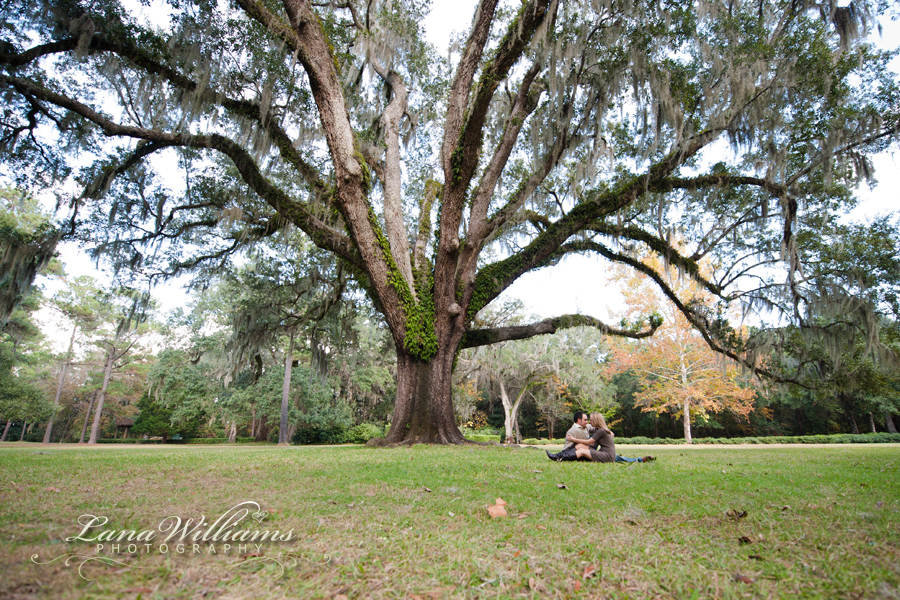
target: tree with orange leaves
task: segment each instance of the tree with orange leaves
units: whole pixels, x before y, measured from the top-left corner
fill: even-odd
[[[691,443],[691,420],[698,415],[729,410],[745,417],[752,411],[755,391],[741,375],[737,365],[730,359],[712,350],[682,314],[666,300],[655,293],[649,282],[639,273],[626,274],[620,271],[615,278],[622,287],[627,307],[623,320],[650,313],[658,314],[664,320],[655,335],[645,340],[629,343],[622,341],[612,346],[609,367],[614,372],[633,371],[641,380],[641,390],[635,397],[636,404],[646,411],[664,412],[671,411],[683,418],[685,442]],[[668,284],[683,297],[692,297],[691,303],[710,305],[711,299],[689,280],[681,277],[670,267],[653,263],[653,267],[666,274]],[[644,257],[643,262],[658,263],[658,259]]]

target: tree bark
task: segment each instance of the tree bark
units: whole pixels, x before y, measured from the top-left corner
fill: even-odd
[[[440,348],[432,362],[418,361],[399,348],[397,354],[398,383],[392,425],[383,443],[390,444],[438,443],[443,444],[463,444],[465,440],[455,421],[452,403],[451,377],[454,352],[449,352],[444,348]]]
[[[20,442],[24,440],[27,424],[27,420],[24,420],[20,436]]]
[[[295,333],[292,329],[290,333],[289,343],[284,362],[284,373],[281,406],[281,410],[279,432],[279,445],[287,445],[289,441],[288,436],[288,415],[290,392],[292,362],[292,358],[294,347]]]
[[[889,411],[885,410],[883,412],[885,423],[888,433],[898,433],[898,432],[894,423],[891,415]]]
[[[99,437],[103,406],[104,405],[106,393],[111,376],[116,354],[114,346],[110,346],[108,353],[104,374],[104,379],[97,401],[97,407],[94,413],[94,419],[88,444],[96,444]]]
[[[259,442],[264,442],[268,440],[269,431],[268,420],[268,415],[263,414],[258,420],[256,434],[253,440]]]
[[[690,407],[689,400],[687,397],[684,401],[683,416],[683,420],[684,438],[687,444],[692,444],[691,430],[690,423]]]
[[[5,441],[12,422],[11,420],[7,420],[2,436],[1,438],[0,436],[0,442],[4,442]]]
[[[85,440],[85,437],[90,415],[93,408],[96,397],[96,391],[91,394],[91,398],[87,408],[83,426],[79,442],[79,444],[83,444]]]
[[[54,401],[54,413],[50,418],[47,425],[42,443],[49,444],[53,427],[57,407],[58,407],[67,373],[72,357],[72,353],[77,330],[77,323],[73,328],[65,361],[61,369],[58,384]]]
[[[873,433],[877,433],[873,412],[870,411],[868,414],[870,428],[870,432]]]
[[[504,383],[499,376],[497,378],[500,389],[501,402],[504,409],[505,425],[505,443],[512,443],[514,440],[517,444],[521,442],[521,437],[519,433],[517,414],[529,385],[522,388],[514,403],[510,399]]]

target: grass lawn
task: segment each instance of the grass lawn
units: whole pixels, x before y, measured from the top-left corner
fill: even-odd
[[[361,447],[92,447],[3,444],[0,448],[0,598],[402,598],[406,599],[487,598],[900,598],[900,445],[737,447],[656,447],[657,462],[645,464],[552,463],[539,449],[486,446],[373,449]],[[229,530],[290,532],[290,540],[227,545],[198,537],[196,547],[188,537],[180,549],[157,528],[169,517],[215,520],[246,500],[262,506]],[[91,539],[105,530],[153,530],[157,536],[149,542],[114,542],[64,541],[82,533],[83,514],[106,517],[109,522],[82,535]],[[491,519],[486,508],[498,498],[506,500],[508,517]],[[621,446],[619,452],[635,457],[651,451],[648,447]]]

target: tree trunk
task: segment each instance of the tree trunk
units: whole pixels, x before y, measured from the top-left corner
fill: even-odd
[[[99,437],[102,414],[106,393],[111,376],[115,357],[115,346],[110,346],[108,353],[103,382],[97,401],[97,407],[94,413],[94,419],[88,444],[96,444]]]
[[[687,397],[684,402],[683,415],[683,420],[684,438],[687,444],[692,444],[691,430],[690,423],[690,413],[689,400]]]
[[[82,430],[79,443],[80,444],[84,443],[85,439],[85,436],[90,415],[93,408],[96,397],[96,391],[91,394],[91,398],[89,403],[87,409]]]
[[[292,329],[290,335],[288,349],[285,356],[284,367],[285,371],[284,375],[281,404],[281,410],[279,430],[279,445],[287,445],[289,441],[288,436],[288,415],[290,392],[292,362],[292,358],[294,347],[295,333]]]
[[[885,423],[888,433],[898,433],[895,425],[892,419],[890,412],[885,409],[883,412]]]
[[[455,421],[452,400],[451,378],[454,352],[440,347],[435,357],[429,362],[418,361],[398,347],[397,356],[398,384],[391,428],[383,443],[390,444],[439,443],[444,444],[461,444],[466,442]]]
[[[868,415],[870,428],[870,432],[873,433],[877,433],[873,412],[869,412]]]
[[[66,361],[63,364],[61,369],[57,388],[54,401],[54,413],[50,418],[47,425],[42,443],[49,444],[50,442],[56,411],[59,404],[68,368],[71,361],[73,348],[78,326],[74,325],[72,334],[70,338],[70,342],[66,357]]]
[[[0,436],[0,442],[5,442],[6,438],[12,422],[11,420],[7,420],[2,436],[1,438]]]
[[[851,426],[852,433],[857,435],[860,433],[856,422],[855,419],[852,414],[848,411],[847,416],[850,422]]]
[[[57,443],[62,443],[66,437],[74,419],[74,407],[70,407],[65,425]]]
[[[257,430],[253,441],[262,442],[268,441],[269,430],[268,421],[268,415],[262,415],[257,423]]]
[[[498,375],[498,382],[500,389],[500,394],[501,402],[504,410],[505,424],[504,422],[505,430],[504,443],[512,443],[514,436],[513,430],[515,421],[515,408],[510,399],[504,383]]]
[[[24,439],[25,434],[28,421],[26,419],[23,423],[19,441],[22,442]]]
[[[228,443],[236,443],[237,431],[237,426],[235,421],[231,421],[228,437]]]

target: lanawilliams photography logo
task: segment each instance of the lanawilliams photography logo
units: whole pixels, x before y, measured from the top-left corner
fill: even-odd
[[[294,537],[293,527],[287,531],[260,529],[262,522],[269,514],[256,501],[244,501],[227,510],[214,520],[202,514],[198,519],[173,516],[163,518],[155,529],[108,529],[109,520],[106,516],[85,514],[78,518],[79,534],[64,538],[67,543],[87,542],[94,545],[95,556],[72,553],[68,553],[45,562],[39,562],[37,553],[31,557],[32,562],[43,565],[64,559],[66,567],[79,560],[79,574],[83,577],[82,567],[87,563],[96,561],[106,564],[122,564],[110,556],[146,554],[186,554],[231,555],[260,557],[264,543],[293,541]]]

